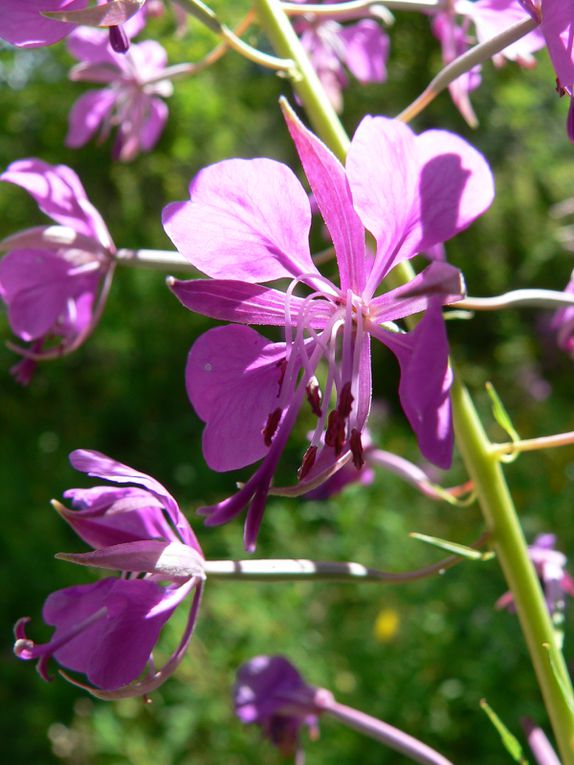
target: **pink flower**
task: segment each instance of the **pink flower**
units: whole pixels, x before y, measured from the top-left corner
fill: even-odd
[[[342,91],[348,84],[346,69],[361,83],[383,83],[386,79],[386,64],[389,53],[389,38],[378,22],[372,19],[364,19],[350,25],[343,25],[332,19],[321,17],[315,18],[311,15],[302,17],[295,22],[295,27],[326,92],[337,112],[342,110]]]
[[[555,314],[552,323],[552,328],[557,332],[557,340],[559,347],[574,358],[574,306],[559,309]],[[574,272],[569,282],[564,291],[570,294],[574,294]]]
[[[105,140],[115,126],[118,132],[113,150],[114,158],[124,161],[131,161],[142,151],[150,151],[158,141],[168,116],[167,106],[158,96],[168,97],[173,91],[171,81],[161,78],[167,62],[166,52],[160,44],[154,41],[146,41],[132,45],[127,53],[119,55],[111,50],[106,34],[86,27],[77,30],[68,37],[68,50],[81,62],[70,71],[71,80],[101,83],[106,85],[104,89],[87,91],[75,104],[69,116],[69,128],[65,145],[74,148],[81,147],[99,131],[99,141]]]
[[[0,297],[7,306],[9,322],[15,334],[23,341],[31,343],[31,347],[10,346],[25,359],[12,372],[23,383],[28,383],[37,360],[56,358],[75,349],[88,337],[98,320],[104,305],[114,268],[115,248],[103,219],[90,202],[78,176],[67,166],[49,164],[37,159],[26,159],[12,163],[1,176],[0,180],[22,186],[36,201],[41,210],[60,226],[40,226],[17,233],[0,242],[0,249],[8,252],[0,262]]]
[[[301,480],[310,475],[326,450],[330,465],[350,454],[357,469],[364,464],[361,434],[367,420],[371,401],[371,337],[393,351],[401,368],[399,393],[403,409],[416,434],[423,454],[440,467],[450,465],[452,442],[448,348],[441,305],[458,299],[463,289],[460,272],[446,263],[435,261],[406,286],[379,295],[381,282],[395,264],[454,236],[488,207],[494,194],[491,173],[483,157],[460,138],[444,131],[429,131],[418,137],[401,122],[379,117],[365,117],[353,138],[345,169],[327,148],[293,116],[287,120],[313,193],[334,243],[340,277],[339,286],[319,273],[310,255],[308,237],[311,218],[308,195],[288,167],[268,159],[225,161],[204,169],[190,185],[190,201],[173,203],[164,210],[164,228],[181,253],[212,279],[170,283],[181,302],[193,311],[236,324],[212,329],[198,339],[189,353],[186,375],[188,396],[204,423],[203,453],[212,470],[234,470],[264,458],[261,465],[235,496],[202,511],[211,525],[225,523],[250,504],[245,527],[246,549],[253,549],[273,474],[302,404],[307,401],[317,421],[299,472]],[[245,324],[283,327],[285,341],[274,343]],[[424,317],[412,332],[403,332],[394,322],[424,310]],[[366,255],[365,228],[378,241],[375,259]],[[285,292],[257,284],[283,278],[292,282]],[[321,385],[316,377],[322,359],[328,369]],[[301,285],[308,289],[306,297],[294,294]]]
[[[20,619],[15,628],[15,654],[23,660],[37,660],[38,671],[45,680],[50,680],[46,666],[52,657],[67,670],[84,674],[92,685],[86,685],[63,673],[66,678],[102,698],[117,698],[145,694],[155,689],[173,673],[183,658],[193,632],[201,597],[204,577],[202,549],[172,496],[153,478],[115,461],[98,452],[79,450],[70,455],[72,465],[78,470],[119,485],[69,490],[63,495],[71,499],[74,510],[57,505],[62,517],[94,551],[81,554],[62,554],[58,557],[78,564],[123,572],[120,578],[109,577],[92,584],[69,587],[52,593],[44,603],[43,620],[56,629],[48,643],[38,644],[28,638],[25,631],[29,618]],[[153,665],[152,652],[162,628],[177,608],[193,591],[193,596],[187,624],[179,645],[165,665],[158,669]]]

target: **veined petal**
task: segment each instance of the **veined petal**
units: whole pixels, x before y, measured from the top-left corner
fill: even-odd
[[[0,180],[12,183],[23,188],[34,198],[42,212],[64,226],[68,226],[81,234],[95,238],[106,248],[113,247],[110,235],[100,214],[89,201],[81,181],[72,169],[64,165],[51,165],[38,159],[31,158],[13,162],[1,176]]]
[[[351,195],[344,168],[338,160],[324,144],[305,127],[288,105],[284,105],[283,110],[289,131],[294,142],[313,193],[333,241],[340,274],[341,288],[344,293],[349,287],[358,295],[365,287],[365,232],[360,220],[353,207]]]
[[[263,286],[235,280],[186,280],[168,279],[168,285],[183,305],[194,312],[220,320],[248,324],[284,326],[286,318],[286,293]],[[315,328],[322,328],[328,320],[333,311],[332,305],[326,301],[313,301],[305,303],[304,299],[294,296],[289,297],[289,309],[292,322],[297,320],[302,308],[305,308],[307,324]]]
[[[163,211],[163,227],[180,252],[202,272],[214,278],[228,278],[254,282],[263,282],[284,277],[300,276],[305,273],[318,273],[310,255],[308,237],[311,220],[311,212],[307,195],[294,174],[287,166],[270,159],[260,158],[251,160],[233,159],[220,162],[201,171],[190,185],[191,201],[171,203]]]
[[[416,148],[420,166],[420,178],[418,192],[419,203],[416,227],[411,235],[410,252],[419,252],[449,239],[466,228],[479,216],[488,209],[494,198],[494,180],[489,166],[482,154],[457,135],[443,130],[429,130],[416,137]]]
[[[68,131],[65,141],[66,146],[72,148],[79,148],[87,143],[106,119],[114,107],[117,95],[114,90],[107,88],[86,92],[75,102],[69,114],[68,123]]]
[[[373,321],[379,324],[388,321],[394,321],[426,310],[430,302],[438,300],[443,305],[462,299],[465,293],[465,286],[463,276],[459,269],[443,261],[434,261],[411,281],[404,285],[383,294],[370,302],[369,308]]]
[[[282,370],[280,365],[285,356],[285,345],[281,343],[274,344],[249,327],[230,325],[212,329],[200,336],[190,350],[186,368],[186,385],[189,398],[198,415],[206,424],[203,436],[203,453],[209,467],[219,472],[241,468],[258,460],[269,450],[264,441],[263,430],[270,414],[277,409]]]
[[[371,232],[377,241],[377,254],[368,282],[368,291],[372,294],[392,264],[399,259],[399,251],[416,219],[416,201],[419,176],[419,167],[415,145],[415,135],[409,127],[399,121],[380,117],[367,116],[361,122],[352,140],[347,159],[346,166],[354,206],[366,228]],[[404,258],[413,253],[404,253]]]
[[[441,468],[449,468],[452,459],[453,435],[450,394],[450,387],[452,383],[452,372],[448,363],[448,345],[443,317],[439,305],[430,305],[417,328],[406,334],[396,335],[380,328],[372,333],[396,354],[401,370],[399,394],[403,409],[416,435],[422,455]]]

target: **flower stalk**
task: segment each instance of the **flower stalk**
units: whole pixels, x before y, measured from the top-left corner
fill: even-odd
[[[564,765],[574,765],[574,717],[570,710],[574,705],[574,696],[563,656],[558,647],[552,625],[535,571],[529,560],[527,546],[501,466],[499,456],[494,454],[470,395],[455,372],[452,397],[457,442],[470,475],[498,557],[508,584],[513,594],[520,622]],[[261,22],[278,53],[295,61],[298,76],[292,79],[294,88],[308,114],[309,120],[321,138],[340,159],[344,160],[349,141],[316,76],[279,0],[255,0],[255,6]],[[419,113],[436,94],[458,76],[534,29],[538,22],[533,19],[527,19],[484,45],[477,46],[444,70],[425,92],[427,100],[405,110],[400,117],[405,121]],[[391,275],[396,283],[406,283],[415,274],[409,264],[401,263]]]

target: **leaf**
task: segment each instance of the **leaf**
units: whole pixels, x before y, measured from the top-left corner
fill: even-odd
[[[508,729],[494,711],[488,704],[485,699],[481,699],[480,705],[498,732],[505,748],[514,760],[521,765],[528,765],[528,761],[524,758],[521,745],[514,735]]]
[[[418,540],[468,559],[485,561],[490,560],[495,557],[494,551],[482,552],[473,548],[454,542],[414,532],[410,532],[409,536]]]
[[[498,424],[507,434],[513,442],[519,441],[520,437],[512,423],[509,415],[494,387],[491,382],[487,382],[485,387],[491,400],[493,416]],[[510,454],[504,456],[504,461],[507,462],[513,461],[518,455],[518,453]]]

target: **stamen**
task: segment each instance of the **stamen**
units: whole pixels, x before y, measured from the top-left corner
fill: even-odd
[[[312,411],[318,418],[322,416],[322,411],[321,407],[322,399],[322,393],[317,379],[314,375],[309,381],[306,387],[307,399]]]
[[[346,382],[343,386],[339,399],[337,410],[344,422],[350,415],[352,410],[352,405],[354,398],[351,392],[351,382]]]
[[[302,463],[297,473],[298,480],[303,480],[308,474],[312,468],[315,462],[317,451],[317,446],[310,446],[306,451],[304,455]]]
[[[365,463],[362,443],[361,434],[357,429],[353,429],[350,436],[349,443],[353,458],[353,463],[359,471]]]
[[[329,415],[327,429],[325,435],[325,444],[334,448],[337,457],[342,452],[345,441],[345,421],[341,416],[338,410],[332,410]]]
[[[276,365],[280,370],[279,378],[278,383],[278,390],[277,397],[279,397],[281,392],[281,388],[284,380],[287,367],[287,361],[285,358],[278,361]]]
[[[109,36],[110,48],[117,53],[126,53],[129,48],[129,40],[122,26],[111,26],[109,29]]]
[[[282,409],[278,407],[268,416],[267,422],[262,432],[264,438],[264,442],[266,446],[270,447],[281,418],[282,413]]]

